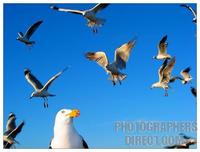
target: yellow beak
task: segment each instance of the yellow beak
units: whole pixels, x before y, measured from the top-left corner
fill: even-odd
[[[78,109],[74,109],[71,111],[72,112],[66,115],[72,118],[74,118],[80,116],[80,111]]]

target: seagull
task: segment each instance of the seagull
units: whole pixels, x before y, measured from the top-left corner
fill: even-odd
[[[31,46],[36,43],[34,42],[36,41],[30,41],[30,38],[32,35],[37,29],[43,21],[42,20],[38,21],[35,23],[30,27],[29,28],[24,35],[22,32],[18,32],[18,36],[20,37],[17,37],[17,41],[18,40],[23,43],[27,45],[27,46]]]
[[[97,26],[95,27],[101,26],[105,23],[105,19],[98,18],[96,17],[96,13],[97,13],[102,10],[106,8],[109,4],[104,3],[100,3],[98,4],[92,8],[87,10],[74,10],[62,8],[60,8],[56,6],[52,6],[50,7],[51,9],[59,11],[72,13],[81,15],[86,19],[88,23],[87,22],[88,27],[92,28],[94,33],[97,33],[97,28],[94,27]]]
[[[190,6],[185,4],[181,4],[180,6],[184,7],[191,11],[194,17],[192,21],[193,22],[196,24],[197,22],[197,14],[195,10],[191,7]]]
[[[186,141],[180,144],[176,144],[171,146],[167,146],[164,148],[171,149],[189,149],[190,146],[196,144],[197,144],[197,143],[196,139],[192,139],[192,138],[182,133],[178,134],[185,140],[186,140]]]
[[[168,84],[170,81],[171,76],[171,72],[173,68],[176,61],[176,59],[174,56],[168,63],[168,59],[165,59],[165,60],[160,68],[159,68],[158,72],[159,78],[159,82],[157,82],[153,84],[152,83],[151,89],[154,88],[163,88],[165,91],[165,96],[168,96],[167,90],[169,89],[169,85]]]
[[[165,35],[160,41],[158,47],[158,55],[153,57],[155,59],[160,60],[167,59],[171,59],[171,57],[168,53],[167,55],[167,49],[168,43],[166,42],[167,40],[167,35]]]
[[[25,123],[23,121],[17,128],[16,126],[16,122],[15,124],[16,117],[14,113],[10,113],[8,119],[6,127],[6,130],[3,135],[3,142],[4,148],[8,149],[12,147],[15,143],[19,143],[15,140],[16,137],[21,131]]]
[[[182,84],[186,84],[192,80],[192,78],[190,74],[189,73],[191,69],[191,67],[187,67],[187,68],[181,71],[180,73],[182,77],[176,76],[171,78],[170,81],[171,82],[173,82],[177,79],[181,80]]]
[[[196,97],[197,96],[197,92],[196,88],[192,87],[191,86],[191,91],[194,96]]]
[[[48,98],[46,97],[51,96],[56,96],[54,95],[49,93],[48,90],[49,87],[55,79],[56,79],[68,68],[65,68],[65,69],[59,72],[46,82],[47,83],[43,86],[37,78],[33,75],[29,69],[25,69],[24,72],[26,80],[30,83],[35,90],[32,94],[31,93],[30,99],[33,97],[40,97],[44,99],[44,108],[48,107],[48,103],[47,102]]]
[[[120,72],[119,70],[125,69],[126,67],[126,62],[128,61],[132,48],[135,46],[136,40],[132,40],[128,42],[122,45],[118,48],[115,51],[115,58],[113,63],[109,63],[109,62],[105,53],[106,52],[101,51],[97,52],[87,52],[85,55],[86,58],[92,61],[96,61],[101,67],[103,67],[106,72],[110,75],[109,80],[112,80],[114,86],[118,80],[121,85],[121,81],[125,79],[127,75]]]
[[[68,149],[80,149],[84,148],[87,149],[89,148],[87,144],[83,138],[76,130],[73,124],[73,119],[79,116],[80,115],[80,111],[76,109],[70,110],[72,109],[61,109],[57,114],[55,119],[54,130],[54,135],[50,143],[49,148],[51,149],[55,149],[59,148],[59,149],[63,148]]]

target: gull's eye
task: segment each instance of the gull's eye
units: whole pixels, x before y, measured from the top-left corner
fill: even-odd
[[[65,113],[64,109],[63,111],[62,109],[61,113]]]

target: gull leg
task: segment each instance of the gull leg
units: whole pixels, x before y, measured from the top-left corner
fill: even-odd
[[[168,94],[167,90],[165,90],[165,91],[165,95],[167,98]]]
[[[122,84],[120,78],[118,77],[119,84],[121,85]]]

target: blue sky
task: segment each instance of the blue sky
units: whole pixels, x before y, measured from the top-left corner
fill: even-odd
[[[112,4],[96,16],[107,19],[105,25],[100,28],[98,34],[93,34],[90,29],[86,26],[86,20],[82,17],[77,15],[54,11],[49,8],[50,4],[4,4],[4,114],[3,118],[4,122],[4,131],[9,112],[14,112],[17,117],[17,123],[20,123],[23,119],[26,123],[23,130],[17,138],[20,143],[16,148],[47,148],[53,134],[54,119],[57,112],[63,108],[75,108],[80,109],[81,115],[74,122],[78,132],[84,137],[90,148],[145,148],[145,146],[127,146],[124,141],[125,134],[121,132],[117,133],[114,129],[114,122],[119,121],[137,121],[141,120],[148,121],[196,121],[196,98],[190,93],[190,86],[196,87],[196,26],[192,21],[192,14],[187,10],[179,6],[179,4]],[[158,76],[157,71],[163,61],[154,61],[151,57],[157,54],[157,45],[160,40],[166,33],[168,36],[168,53],[176,57],[176,63],[172,73],[174,75],[178,75],[180,71],[188,66],[192,67],[191,75],[193,76],[192,83],[184,86],[178,82],[171,84],[171,89],[168,97],[164,97],[164,91],[161,89],[156,89],[150,90],[150,85],[158,80]],[[84,53],[88,51],[97,51],[101,50],[105,51],[111,62],[114,58],[114,52],[116,48],[134,38],[136,35],[138,38],[135,48],[134,48],[127,64],[127,69],[122,71],[128,75],[121,85],[113,86],[111,82],[107,80],[108,76],[103,69],[93,62],[88,61],[84,57]],[[30,68],[33,74],[44,84],[48,79],[68,65],[72,67],[58,78],[49,89],[50,93],[56,94],[56,96],[49,99],[49,109],[43,109],[43,100],[38,98],[28,100],[33,89],[26,81],[23,72],[24,68]],[[16,40],[18,31],[25,32],[29,26],[39,20],[44,21],[39,28],[34,34],[31,39],[37,42],[30,51],[24,44]],[[74,9],[88,9],[96,4],[58,4],[57,6]],[[127,134],[132,136],[137,135],[157,135],[160,137],[164,135],[172,135],[176,136],[180,132],[167,132],[161,133],[149,132],[147,133],[133,133]],[[188,132],[186,134],[196,137],[196,132]],[[162,148],[162,145],[154,145],[149,148]],[[196,9],[196,4],[189,4],[194,8]]]

